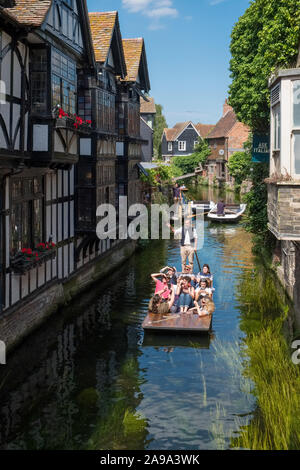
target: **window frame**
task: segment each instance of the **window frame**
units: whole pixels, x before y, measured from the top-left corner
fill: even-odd
[[[173,143],[172,142],[168,142],[168,152],[172,152],[173,150]]]
[[[178,151],[185,152],[186,150],[186,141],[178,141]],[[180,148],[183,146],[181,145],[182,143],[184,148]]]

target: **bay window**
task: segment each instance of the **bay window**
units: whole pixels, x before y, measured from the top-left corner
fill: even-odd
[[[70,114],[76,114],[76,100],[75,98],[77,81],[76,64],[73,60],[66,56],[53,47],[52,52],[51,66],[52,64],[52,106],[60,105],[64,111]]]
[[[31,94],[31,109],[32,113],[43,114],[47,113],[48,106],[47,99],[47,78],[48,66],[47,68],[48,53],[47,49],[43,48],[38,48],[36,49],[32,49],[31,54],[30,76]]]
[[[293,143],[294,165],[294,173],[298,175],[300,174],[300,80],[294,80],[293,83],[293,126],[292,133]]]

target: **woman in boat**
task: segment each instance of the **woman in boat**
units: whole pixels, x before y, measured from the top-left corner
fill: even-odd
[[[170,283],[175,286],[177,285],[177,271],[175,267],[171,267],[167,266],[160,270],[160,273],[165,274],[170,278]]]
[[[176,294],[180,297],[179,298],[180,313],[185,313],[193,306],[193,302],[195,298],[195,291],[194,287],[191,286],[191,281],[190,277],[186,276],[184,276],[178,279],[177,290]]]
[[[155,293],[156,294],[160,296],[165,300],[169,300],[170,297],[173,289],[170,283],[170,279],[167,275],[160,273],[155,273],[157,274],[152,274],[151,276],[153,280],[156,284]]]
[[[207,297],[212,298],[212,290],[209,286],[208,288],[208,281],[205,279],[201,279],[199,285],[199,286],[196,290],[196,296],[195,294],[196,301],[197,301],[203,297],[209,296]]]
[[[172,308],[174,304],[175,294],[174,290],[172,290],[170,298],[168,301],[164,301],[160,295],[155,294],[150,300],[148,308],[149,312],[155,314],[163,314],[170,313]]]
[[[211,298],[208,297],[208,296],[201,298],[201,305],[196,301],[194,302],[197,312],[200,317],[203,316],[211,315],[214,313],[215,309],[215,305]]]
[[[200,273],[198,273],[197,278],[199,284],[201,280],[204,279],[208,281],[208,287],[212,288],[213,286],[213,276],[211,273],[210,268],[208,264],[204,264]]]

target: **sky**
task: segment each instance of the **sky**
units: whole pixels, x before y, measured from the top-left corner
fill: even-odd
[[[89,11],[118,11],[122,36],[124,38],[144,37],[151,85],[150,95],[154,97],[156,102],[163,106],[163,111],[169,128],[177,122],[191,121],[195,123],[214,124],[219,120],[222,114],[222,107],[228,92],[230,81],[230,73],[229,69],[230,53],[229,49],[231,32],[234,25],[249,6],[249,0],[87,0]]]

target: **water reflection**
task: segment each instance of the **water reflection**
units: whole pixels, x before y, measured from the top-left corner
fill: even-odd
[[[135,255],[122,269],[84,295],[36,332],[9,358],[8,365],[0,371],[0,448],[43,449],[211,449],[219,447],[229,447],[231,438],[239,427],[236,416],[248,416],[256,407],[250,384],[243,379],[243,366],[239,354],[245,334],[240,328],[240,305],[236,295],[240,280],[246,272],[253,272],[253,258],[251,252],[251,236],[240,226],[215,228],[205,222],[205,243],[199,254],[202,263],[209,263],[214,276],[216,310],[213,322],[213,335],[186,337],[144,335],[141,327],[153,289],[149,275],[167,264],[181,268],[179,241],[155,242],[149,248]],[[205,189],[206,193],[198,195],[198,199],[212,198],[211,189]],[[241,418],[244,425],[248,418]]]

